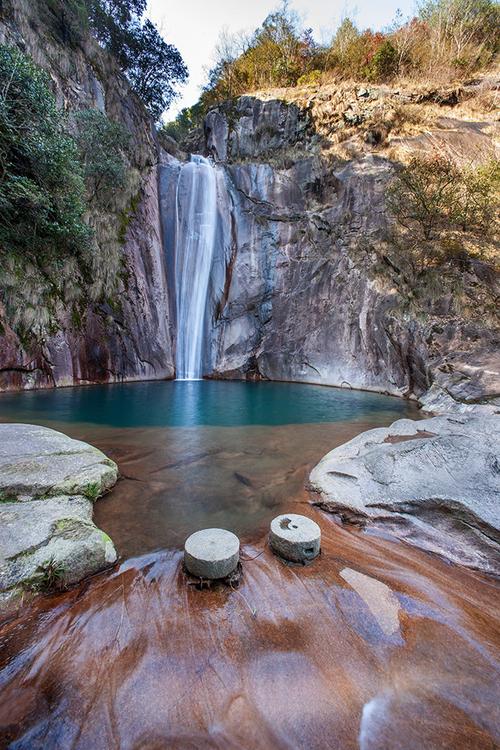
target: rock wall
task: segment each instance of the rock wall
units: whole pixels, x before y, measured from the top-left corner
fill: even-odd
[[[210,377],[288,380],[376,390],[417,399],[429,410],[500,410],[500,327],[493,309],[500,290],[489,270],[480,262],[471,263],[462,279],[464,304],[448,289],[440,289],[414,303],[417,291],[404,282],[404,272],[387,250],[389,223],[384,193],[402,152],[436,149],[463,160],[495,156],[499,126],[473,109],[476,83],[451,91],[401,91],[382,86],[361,89],[347,85],[266,92],[221,105],[206,116],[203,131],[191,136],[186,150],[212,156],[217,174],[219,221],[217,251],[211,280],[209,334],[204,373]],[[120,313],[103,305],[90,308],[80,329],[63,318],[59,332],[34,351],[25,351],[8,325],[0,341],[0,389],[34,388],[92,382],[174,377],[175,324],[172,261],[175,232],[175,182],[184,154],[170,143],[168,154],[158,148],[151,120],[112,61],[90,37],[70,49],[46,29],[47,3],[6,0],[0,14],[0,41],[19,45],[49,72],[61,108],[99,107],[130,130],[134,142],[130,185],[116,197],[115,218],[131,216],[122,253],[127,272],[119,290]],[[97,234],[108,231],[102,220],[96,224]]]
[[[117,234],[121,222],[127,217],[128,227],[122,250],[125,273],[119,284],[117,311],[106,305],[97,305],[88,310],[81,325],[77,328],[70,319],[61,319],[59,331],[33,350],[25,350],[7,325],[0,339],[0,390],[59,386],[90,382],[105,382],[174,377],[166,276],[160,224],[157,173],[158,149],[152,121],[113,61],[91,37],[82,38],[71,47],[63,42],[49,23],[50,5],[42,0],[7,0],[2,3],[0,14],[0,42],[17,46],[29,55],[49,73],[58,103],[65,110],[97,108],[105,112],[110,119],[122,123],[130,133],[133,147],[128,168],[129,178],[126,187],[115,194],[112,217],[92,217],[95,224],[97,240]]]
[[[225,104],[208,114],[198,147],[213,157],[217,169],[224,174],[226,195],[220,201],[223,232],[219,262],[226,264],[225,278],[215,275],[211,363],[206,372],[213,377],[288,380],[376,390],[422,400],[428,410],[445,411],[450,409],[498,411],[500,404],[499,320],[468,313],[443,289],[419,302],[420,311],[407,304],[413,292],[401,283],[402,273],[386,254],[389,223],[384,194],[395,167],[390,148],[374,145],[373,107],[390,109],[399,92],[380,92],[382,103],[373,104],[374,92],[364,91],[350,103],[333,92],[315,103],[241,97],[235,104]],[[429,135],[402,139],[395,134],[391,145],[420,151],[427,143],[454,151],[494,153],[494,138],[466,122],[446,121]],[[484,281],[485,270],[479,262],[463,276],[473,300],[495,288],[495,280]],[[351,137],[331,137],[339,123],[347,124]],[[175,168],[175,159],[169,157],[167,171]]]

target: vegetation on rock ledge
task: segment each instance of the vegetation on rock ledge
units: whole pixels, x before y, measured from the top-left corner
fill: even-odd
[[[500,188],[500,166],[497,160],[476,166],[460,166],[444,156],[435,154],[430,156],[415,156],[403,167],[388,190],[388,206],[404,233],[403,245],[407,256],[417,272],[449,260],[465,264],[468,258],[475,257],[489,261],[494,265],[498,262],[497,244],[499,229],[497,211]]]
[[[197,104],[182,111],[175,121],[166,125],[166,132],[175,138],[182,138],[189,128],[200,124],[207,111],[221,102],[248,93],[269,88],[313,85],[350,80],[380,83],[403,79],[440,83],[465,78],[491,62],[498,51],[500,42],[500,5],[494,0],[424,0],[420,3],[416,17],[406,19],[399,13],[391,27],[383,32],[360,30],[350,18],[345,18],[328,46],[315,43],[311,30],[302,28],[298,17],[284,0],[280,10],[270,14],[253,34],[221,35],[207,83]]]
[[[75,119],[79,128],[77,136],[70,135],[66,116],[57,108],[47,75],[26,56],[12,48],[0,46],[0,256],[3,270],[0,298],[5,307],[8,320],[24,341],[40,340],[58,327],[62,310],[71,309],[73,319],[79,319],[81,310],[86,303],[111,295],[117,280],[117,259],[98,246],[94,233],[85,218],[95,196],[121,184],[125,177],[126,165],[123,154],[129,137],[121,126],[109,121],[104,114],[91,110],[78,113]]]

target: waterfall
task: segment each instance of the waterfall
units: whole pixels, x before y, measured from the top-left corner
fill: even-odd
[[[206,328],[207,298],[215,245],[217,221],[216,170],[207,159],[193,154],[190,161],[182,166],[178,178],[176,193],[176,228],[174,261],[175,265],[175,288],[177,331],[176,356],[176,371],[178,379],[197,379],[203,375],[204,336]]]

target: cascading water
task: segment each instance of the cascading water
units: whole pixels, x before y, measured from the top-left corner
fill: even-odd
[[[181,167],[178,179],[176,194],[175,280],[176,313],[177,321],[176,368],[177,379],[187,380],[200,378],[203,373],[204,335],[206,327],[207,299],[216,238],[217,217],[216,172],[212,164],[202,156],[192,155],[190,161]]]

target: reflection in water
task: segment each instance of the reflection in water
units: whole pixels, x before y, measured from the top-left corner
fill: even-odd
[[[387,424],[396,419],[417,413],[416,406],[404,400],[373,393],[291,383],[249,383],[234,381],[158,381],[0,394],[0,418],[4,420],[35,421],[53,420],[63,423],[85,423],[118,427],[169,427],[275,425],[344,422],[371,419]]]
[[[343,579],[348,582],[359,595],[363,599],[385,635],[391,635],[395,633],[399,633],[399,603],[390,588],[383,583],[371,577],[349,568],[345,568],[339,572]]]

